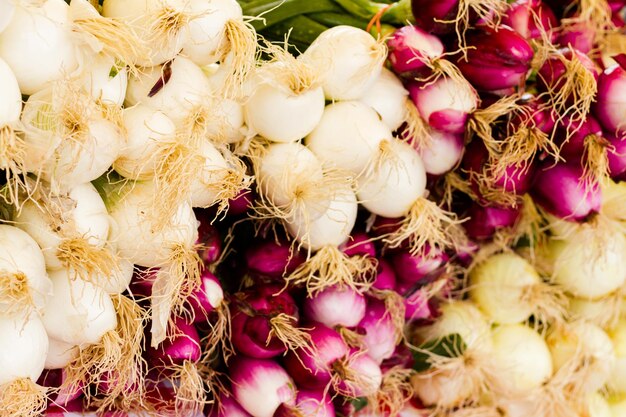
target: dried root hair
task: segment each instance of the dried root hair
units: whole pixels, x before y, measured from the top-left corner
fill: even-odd
[[[584,138],[584,150],[582,158],[583,162],[583,175],[581,179],[587,186],[597,186],[609,177],[609,169],[608,150],[613,147],[608,140],[598,135],[592,134]]]
[[[372,257],[359,255],[355,256],[348,256],[335,246],[326,246],[320,249],[292,272],[289,276],[285,277],[286,286],[290,285],[294,286],[305,285],[308,294],[312,296],[325,289],[332,286],[348,287],[356,291],[368,290],[375,275],[377,267],[377,260]]]
[[[119,271],[119,261],[117,256],[106,246],[101,247],[90,244],[86,238],[78,236],[64,238],[58,247],[56,255],[63,265],[73,271],[73,278],[78,278],[91,283],[97,284],[97,281],[103,278],[108,279],[114,274]]]
[[[442,196],[441,200],[449,210],[452,206],[454,192],[459,191],[469,196],[473,200],[477,200],[478,198],[472,189],[470,182],[462,177],[455,169],[445,174],[442,185]]]
[[[596,41],[602,39],[603,35],[615,27],[612,21],[612,13],[607,1],[603,0],[580,0],[573,3],[576,7],[577,15],[574,17],[562,19],[561,24],[564,28],[575,25],[582,22],[588,25],[596,34]]]
[[[23,200],[22,195],[30,192],[27,182],[21,176],[26,173],[25,163],[27,158],[26,147],[26,143],[17,130],[11,126],[7,125],[0,128],[0,169],[4,170],[4,174],[6,181],[5,189],[0,196],[7,204],[12,205],[19,209]]]
[[[257,35],[255,29],[250,23],[240,19],[232,19],[227,21],[224,29],[225,43],[222,50],[222,65],[226,65],[230,71],[225,81],[221,92],[228,98],[237,98],[242,95],[242,87],[247,79],[252,69],[255,67],[257,54]]]
[[[428,248],[445,250],[449,248],[457,248],[465,246],[467,239],[463,230],[460,225],[463,222],[458,219],[456,214],[444,210],[434,202],[424,198],[420,198],[413,205],[405,217],[399,221],[397,230],[383,236],[382,241],[386,247],[393,249],[400,247],[407,241],[409,248],[409,252],[413,255],[421,255],[426,256]]]
[[[468,83],[467,79],[462,74],[458,67],[443,56],[437,58],[422,60],[426,66],[431,72],[427,77],[416,78],[416,80],[429,85],[437,81],[441,77],[451,78],[455,83],[464,84]],[[462,52],[465,53],[467,49],[463,49]]]
[[[521,299],[526,303],[534,306],[533,315],[536,320],[533,326],[539,326],[537,330],[545,331],[548,324],[558,326],[564,324],[566,320],[568,299],[563,289],[556,285],[541,281],[525,287]]]
[[[170,377],[172,381],[175,393],[174,410],[176,416],[186,416],[195,415],[203,410],[205,406],[209,403],[205,386],[202,375],[195,363],[188,360],[185,360],[182,366],[175,366],[173,375]]]
[[[299,60],[287,50],[287,45],[281,47],[268,41],[264,40],[260,47],[261,50],[270,57],[266,64],[258,69],[256,73],[262,79],[273,85],[283,89],[287,92],[296,96],[307,92],[320,86],[322,79],[320,70],[303,60]]]
[[[413,397],[414,391],[410,379],[416,372],[412,369],[408,369],[401,366],[397,366],[388,370],[384,373],[381,385],[378,391],[368,398],[368,406],[381,415],[398,416],[407,401]]]
[[[142,356],[144,339],[144,323],[146,319],[146,312],[133,300],[123,295],[112,296],[117,318],[117,325],[115,329],[106,333],[100,342],[80,350],[78,357],[65,368],[67,373],[64,385],[73,391],[100,382],[107,381],[108,389],[102,398],[94,399],[92,404],[102,411],[113,408],[130,410],[143,400],[145,393],[144,374],[146,370],[146,365]]]
[[[432,138],[430,133],[430,129],[426,121],[424,121],[413,101],[408,96],[405,100],[405,114],[404,119],[405,125],[400,135],[400,138],[410,141],[413,145],[419,149],[424,149],[429,147],[432,141]]]
[[[134,64],[138,59],[146,58],[149,53],[147,46],[129,25],[114,19],[101,16],[95,8],[87,5],[87,1],[73,1],[69,6],[70,19],[73,25],[72,30],[79,35],[88,46],[95,52],[114,57],[129,66],[130,72],[136,75],[138,71]]]
[[[584,319],[604,329],[612,329],[619,321],[626,298],[626,286],[623,286],[610,294],[595,301],[599,303],[602,308],[593,315],[585,315],[584,317],[576,314],[570,310],[567,318],[571,321]]]
[[[242,190],[249,190],[253,182],[254,177],[247,174],[247,165],[240,159],[229,151],[223,153],[227,160],[228,166],[227,170],[221,169],[217,172],[222,171],[220,180],[206,186],[213,188],[217,191],[214,205],[217,205],[216,217],[226,213],[229,207],[229,202],[237,196]]]
[[[490,166],[486,166],[481,172],[472,171],[468,173],[471,180],[477,185],[480,196],[486,200],[499,205],[507,207],[517,207],[520,202],[519,196],[514,193],[507,192],[500,186],[496,183],[499,178],[494,175],[490,172]],[[520,173],[516,173],[516,175],[521,175]]]
[[[386,311],[384,315],[389,317],[396,332],[396,344],[399,344],[404,339],[405,315],[406,306],[403,297],[395,291],[391,290],[384,290],[370,289],[369,295],[384,302]]]
[[[12,271],[0,270],[0,301],[0,309],[2,313],[13,314],[24,310],[28,311],[34,307],[34,302],[29,285],[27,276],[22,271]]]
[[[183,244],[176,244],[172,249],[169,258],[165,264],[160,267],[153,284],[151,299],[151,316],[152,320],[151,331],[152,338],[151,345],[156,348],[167,336],[167,326],[173,320],[173,316],[183,316],[189,314],[186,310],[186,301],[201,284],[201,275],[202,261],[197,252],[196,247],[188,247]]]
[[[219,350],[225,362],[235,353],[231,340],[231,318],[229,306],[224,303],[214,311],[216,319],[207,321],[212,330],[201,341],[203,348],[203,362],[209,363],[212,357],[216,355]]]
[[[47,407],[47,397],[46,388],[39,386],[29,378],[22,378],[0,386],[0,405],[3,417],[37,417],[43,414]]]
[[[150,46],[150,54],[154,54],[157,51],[169,48],[172,41],[176,39],[180,32],[188,27],[189,22],[199,15],[197,14],[192,14],[185,10],[181,10],[171,6],[163,4],[163,6],[152,12],[148,19],[151,23],[148,31],[148,35],[144,42]],[[182,47],[180,44],[176,46]]]
[[[275,337],[285,344],[288,350],[295,351],[301,349],[307,352],[315,352],[316,348],[309,333],[307,333],[304,329],[297,327],[297,319],[285,313],[281,313],[269,319],[270,327],[270,331],[266,341],[268,345],[272,337]]]
[[[335,391],[338,394],[348,398],[355,398],[355,392],[349,387],[360,388],[364,387],[368,388],[372,386],[374,381],[370,378],[353,369],[354,363],[360,356],[366,354],[364,351],[360,351],[353,354],[349,354],[333,362],[330,367],[331,369],[331,380],[328,388],[332,387]],[[342,384],[348,385],[348,388],[342,386]]]

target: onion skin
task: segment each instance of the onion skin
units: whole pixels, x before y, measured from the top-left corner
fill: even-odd
[[[426,66],[427,61],[440,56],[444,53],[444,46],[437,37],[427,33],[416,26],[405,26],[396,30],[387,42],[389,53],[389,61],[394,71],[398,73],[413,72],[423,70]]]
[[[253,192],[249,190],[241,190],[235,198],[229,200],[229,206],[227,212],[229,216],[237,216],[242,215],[248,211],[252,206],[255,199],[255,196]]]
[[[305,299],[303,307],[304,316],[309,320],[321,323],[329,327],[343,326],[346,327],[355,327],[363,318],[366,311],[366,301],[364,296],[357,291],[347,287],[329,287]]]
[[[387,309],[384,301],[369,296],[367,303],[367,308],[364,316],[358,325],[359,330],[363,330],[362,340],[369,356],[380,364],[384,360],[389,358],[393,355],[398,337],[397,330]]]
[[[273,417],[297,417],[303,415],[309,417],[336,417],[335,408],[331,400],[331,396],[328,394],[324,394],[323,390],[307,390],[299,389],[296,399],[296,405],[295,407],[299,413],[294,412],[294,407],[282,404],[277,410]]]
[[[206,264],[210,264],[216,262],[220,257],[222,253],[222,240],[216,227],[211,224],[213,219],[207,210],[194,210],[197,218],[200,223],[198,230],[198,238],[196,243],[200,245],[199,253],[201,258]]]
[[[560,154],[567,160],[577,161],[581,159],[585,152],[585,139],[590,135],[603,136],[601,124],[592,116],[588,115],[583,121],[575,121],[568,117],[564,118],[559,125],[557,133],[557,138],[560,142],[561,150]]]
[[[574,164],[560,163],[555,164],[549,160],[543,167],[537,170],[531,191],[532,199],[544,209],[555,216],[572,221],[582,221],[591,215],[599,212],[602,200],[600,187],[596,184],[585,186],[582,181],[583,170],[579,163]]]
[[[570,46],[585,54],[589,54],[595,45],[596,31],[586,22],[579,22],[575,24],[567,27],[561,32],[555,42],[562,47]]]
[[[266,359],[280,355],[286,352],[287,348],[284,343],[275,336],[271,337],[267,343],[271,330],[271,319],[279,314],[284,313],[294,318],[292,325],[296,326],[299,315],[297,305],[291,296],[286,292],[281,292],[282,287],[275,285],[262,285],[236,295],[237,300],[232,303],[232,316],[231,320],[232,332],[231,341],[237,351],[253,358]]]
[[[296,251],[292,254],[289,243],[285,242],[277,243],[272,240],[259,242],[247,250],[245,256],[246,263],[249,271],[254,274],[274,279],[278,279],[282,278],[283,274],[292,272],[301,264],[306,260],[300,252]]]
[[[609,171],[611,178],[618,180],[623,180],[626,172],[626,135],[620,137],[616,137],[608,134],[606,138],[612,146],[607,149],[607,154],[609,165]]]
[[[378,261],[377,272],[376,277],[372,284],[372,288],[380,290],[393,290],[396,285],[396,276],[392,266],[389,262],[384,259],[379,259]]]
[[[502,18],[501,23],[505,25],[509,26],[526,39],[539,39],[544,30],[553,42],[555,35],[552,29],[558,27],[558,22],[551,8],[540,0],[516,0],[509,8]],[[538,26],[534,16],[537,16],[540,21]]]
[[[499,230],[505,228],[514,226],[520,217],[521,212],[519,207],[503,207],[483,206],[474,202],[468,210],[466,214],[468,218],[463,225],[469,237],[476,240],[483,240],[490,239]]]
[[[399,282],[395,290],[404,297],[405,313],[405,318],[408,322],[430,318],[434,316],[434,309],[430,302],[428,294],[426,290],[422,288],[418,289],[413,288],[417,285],[404,282]]]
[[[204,269],[201,278],[201,284],[188,299],[191,308],[194,316],[194,323],[200,323],[208,321],[208,314],[214,311],[221,306],[224,296],[219,279],[207,269]]]
[[[467,45],[473,48],[467,50],[466,57],[461,57],[456,63],[465,78],[478,90],[491,91],[506,89],[519,85],[526,77],[532,59],[534,55],[532,47],[522,36],[508,27],[502,26],[497,29],[484,26],[467,33],[466,37]]]
[[[597,102],[595,106],[595,114],[605,130],[609,133],[615,134],[626,130],[626,70],[618,65],[614,65],[601,73],[598,79],[598,83]]]
[[[376,257],[377,254],[375,245],[371,238],[366,233],[362,232],[357,232],[352,234],[350,239],[339,248],[348,256],[354,256],[361,255],[365,256]]]
[[[202,356],[200,337],[196,329],[193,325],[188,323],[181,317],[175,318],[175,324],[171,329],[172,334],[167,338],[156,348],[150,346],[146,352],[152,363],[164,366],[178,365],[182,365],[185,361],[198,362]]]
[[[451,32],[454,28],[454,23],[444,23],[442,22],[454,20],[457,14],[459,0],[412,0],[411,3],[413,15],[419,27],[424,29],[429,32],[437,34],[445,34]]]
[[[539,88],[543,91],[550,89],[559,90],[564,84],[567,77],[567,70],[565,66],[558,57],[553,56],[548,58],[544,64],[539,70],[537,80]],[[576,57],[589,72],[593,74],[594,78],[598,80],[598,70],[594,62],[585,54],[575,49],[566,48],[561,50],[563,56],[569,60],[570,60]]]
[[[400,280],[404,282],[413,284],[422,283],[423,279],[430,273],[436,270],[448,260],[448,256],[443,251],[433,250],[429,247],[423,256],[419,255],[412,255],[407,251],[403,251],[399,252],[392,257],[391,261],[396,277]]]
[[[245,411],[241,405],[236,401],[232,395],[226,395],[223,393],[219,393],[219,404],[212,407],[208,417],[251,417],[251,415]]]

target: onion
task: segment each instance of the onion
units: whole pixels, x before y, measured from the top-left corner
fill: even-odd
[[[209,314],[221,308],[224,302],[224,293],[218,278],[207,269],[202,271],[200,287],[199,285],[191,295],[188,300],[192,310],[192,314],[194,318],[194,323],[208,322]]]
[[[96,100],[109,105],[122,106],[126,93],[128,78],[128,70],[124,67],[120,67],[114,58],[108,56],[96,55],[91,63],[84,68],[80,78],[86,90],[90,92],[91,96]]]
[[[358,329],[365,331],[361,338],[368,356],[375,361],[380,364],[386,359],[390,358],[394,354],[396,346],[402,337],[401,331],[393,320],[393,315],[388,310],[384,301],[369,296],[367,302],[367,306],[364,316],[358,325]]]
[[[274,417],[295,417],[298,412],[310,417],[335,417],[335,409],[331,400],[331,396],[321,391],[309,390],[305,390],[299,389],[297,395],[295,407],[282,404],[274,415]]]
[[[420,143],[420,141],[414,141],[414,147],[418,150],[419,154],[422,159],[426,173],[433,175],[441,175],[451,170],[458,164],[462,157],[464,149],[464,142],[462,136],[458,134],[455,134],[434,130],[429,131],[429,140],[424,143]]]
[[[626,129],[624,122],[624,110],[626,107],[623,96],[620,92],[626,90],[626,70],[619,65],[613,65],[605,70],[598,78],[598,86],[597,101],[595,113],[601,123],[608,133],[615,134],[619,131]]]
[[[338,326],[351,327],[357,326],[364,316],[366,311],[366,301],[364,296],[358,292],[350,288],[329,287],[317,293],[311,297],[307,297],[304,302],[303,309],[304,314],[307,319],[324,324],[329,327],[334,327]]]
[[[285,242],[276,243],[272,240],[270,241],[261,241],[256,243],[246,251],[245,257],[247,266],[250,272],[256,275],[273,279],[281,279],[285,273],[289,274],[305,261],[303,255],[297,251],[293,252],[289,244]]]
[[[618,322],[616,326],[608,331],[608,333],[612,341],[616,357],[616,361],[612,370],[608,385],[613,392],[617,392],[622,394],[626,394],[626,319],[622,317]]]
[[[557,18],[551,8],[546,4],[540,0],[515,0],[511,5],[502,18],[501,23],[511,27],[522,36],[527,39],[536,39],[541,37],[543,33],[547,33],[551,40],[554,40],[555,34],[553,30],[558,26]]]
[[[463,225],[470,238],[478,240],[484,240],[492,238],[498,231],[512,229],[518,222],[521,215],[521,211],[519,207],[515,208],[507,207],[485,207],[479,204],[473,203],[467,211],[467,215],[468,219]]]
[[[396,72],[400,73],[421,70],[426,66],[428,61],[441,57],[444,52],[444,46],[439,38],[424,31],[417,26],[405,26],[396,30],[387,42],[389,50],[389,61]]]
[[[381,74],[360,100],[362,102],[373,108],[379,115],[389,129],[395,130],[401,127],[407,117],[406,112],[406,101],[408,97],[408,91],[404,88],[400,79],[393,74],[390,70],[383,68]]]

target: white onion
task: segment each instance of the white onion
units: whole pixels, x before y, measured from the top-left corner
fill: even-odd
[[[399,78],[388,69],[382,67],[382,72],[373,84],[360,99],[360,101],[370,106],[379,114],[383,121],[391,130],[395,130],[399,128],[405,120],[405,103],[407,99],[408,93]]]
[[[459,162],[463,154],[464,148],[463,138],[461,136],[446,132],[430,130],[430,139],[426,145],[417,148],[423,162],[426,172],[432,175],[441,175],[453,169]]]
[[[4,60],[0,58],[0,91],[2,91],[2,95],[0,95],[0,129],[6,126],[13,126],[19,119],[22,107],[21,93],[19,87],[15,74]]]
[[[46,355],[45,369],[58,369],[66,367],[71,362],[78,357],[79,351],[79,347],[75,345],[67,343],[51,338],[49,338],[49,347],[47,357]]]
[[[626,317],[622,317],[614,328],[610,329],[608,333],[612,341],[616,357],[616,361],[611,373],[611,376],[607,385],[615,392],[626,394]]]
[[[102,55],[94,55],[84,69],[80,77],[86,90],[90,92],[93,98],[107,104],[119,106],[123,104],[128,83],[128,73],[125,67],[120,68],[113,57]]]
[[[43,370],[48,350],[48,338],[46,331],[38,314],[32,312],[13,315],[0,314],[0,356],[0,386],[24,378],[29,378],[33,381],[37,380]]]

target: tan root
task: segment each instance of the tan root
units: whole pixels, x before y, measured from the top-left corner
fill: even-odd
[[[562,19],[561,25],[565,28],[582,23],[587,27],[589,27],[595,34],[596,40],[600,39],[605,33],[614,27],[611,10],[607,1],[605,0],[580,0],[574,3],[577,4],[577,8],[575,17]]]
[[[24,139],[10,126],[5,126],[0,128],[0,169],[5,170],[6,186],[6,190],[1,197],[9,204],[20,208],[20,197],[23,192],[28,192],[27,182],[19,176],[26,172],[25,166],[26,154],[26,145]]]
[[[428,248],[435,249],[459,248],[465,245],[467,239],[461,227],[461,222],[454,213],[445,211],[434,202],[421,197],[411,208],[408,214],[399,222],[397,230],[386,235],[382,238],[385,245],[390,248],[397,248],[408,242],[410,253],[414,255],[420,254],[425,255]]]
[[[148,17],[151,23],[146,41],[151,48],[153,54],[157,51],[164,49],[168,49],[173,41],[176,41],[181,31],[186,30],[190,21],[194,18],[194,16],[181,10],[177,10],[169,5],[165,5],[157,9],[152,15]]]
[[[34,302],[29,286],[28,279],[24,273],[20,272],[9,272],[4,270],[0,270],[0,299],[3,313],[12,314],[27,309],[33,308]]]
[[[65,238],[59,245],[56,255],[66,268],[71,268],[76,277],[88,282],[94,283],[102,279],[109,279],[119,267],[119,262],[116,255],[107,247],[99,247],[91,244],[86,238],[81,237]]]
[[[469,175],[471,179],[478,187],[478,191],[481,197],[482,197],[486,200],[499,205],[507,207],[517,207],[520,201],[519,197],[514,193],[508,192],[499,185],[497,183],[498,178],[491,174],[488,166],[481,172],[470,171]]]
[[[339,325],[336,329],[346,344],[351,347],[362,349],[366,347],[363,340],[363,335],[359,334],[356,330],[353,330]]]
[[[493,159],[499,157],[502,152],[502,148],[503,142],[493,137],[493,128],[497,119],[521,110],[523,106],[517,102],[520,100],[518,95],[510,95],[502,98],[484,109],[478,109],[473,112],[471,117],[468,122],[467,129],[470,134],[474,134],[482,140],[490,155]]]
[[[431,74],[423,78],[418,78],[416,79],[428,85],[437,81],[442,76],[453,80],[457,84],[467,84],[467,80],[456,65],[443,57],[430,60],[423,60],[427,67],[431,70]]]
[[[315,347],[310,335],[304,330],[307,330],[296,327],[297,321],[294,317],[284,313],[280,313],[270,319],[270,331],[268,335],[267,342],[269,344],[271,338],[275,337],[285,344],[288,349],[293,351],[300,349],[311,352],[315,350]]]
[[[131,73],[137,73],[137,69],[133,64],[140,59],[144,59],[148,56],[149,52],[147,47],[134,31],[126,24],[114,19],[101,16],[95,8],[88,6],[84,3],[79,1],[70,2],[70,18],[73,23],[73,31],[84,37],[85,42],[97,53],[101,53],[105,55],[114,57],[129,66]]]
[[[241,89],[245,82],[250,72],[255,67],[256,59],[257,37],[256,32],[251,24],[238,19],[232,19],[227,21],[224,29],[225,31],[226,42],[221,60],[224,66],[226,64],[231,72],[226,79],[223,86],[223,92],[227,98],[236,98],[242,94]]]
[[[383,377],[380,389],[368,399],[368,407],[372,407],[376,412],[382,415],[397,416],[405,404],[414,394],[413,386],[410,380],[415,371],[411,369],[407,369],[401,366],[396,366],[386,371]]]
[[[321,82],[321,75],[319,70],[304,60],[298,59],[287,50],[286,47],[281,47],[265,40],[261,46],[261,50],[270,56],[269,63],[272,64],[268,67],[269,71],[265,71],[262,66],[258,72],[260,76],[270,82],[279,86],[286,86],[291,94],[296,96],[307,92],[320,86]]]
[[[400,136],[402,138],[411,142],[417,149],[424,149],[430,146],[432,139],[428,125],[421,116],[416,106],[410,98],[406,98],[405,103],[405,126]]]
[[[395,291],[391,290],[383,290],[371,289],[369,294],[374,297],[384,301],[386,311],[385,315],[390,318],[396,331],[396,337],[397,335],[396,343],[399,343],[404,337],[404,330],[406,322],[405,315],[406,306],[403,297]]]
[[[566,317],[568,300],[564,290],[555,285],[548,284],[542,281],[525,287],[521,299],[526,303],[534,306],[533,314],[539,323],[536,323],[543,326],[549,324],[560,325],[564,323]]]
[[[166,332],[168,324],[172,318],[172,312],[177,316],[185,315],[186,300],[201,284],[201,269],[202,261],[197,252],[195,247],[188,247],[178,244],[173,247],[168,261],[157,272],[153,285],[151,299],[151,309],[152,323],[151,330],[152,338],[151,345],[156,348],[167,336]]]
[[[331,286],[348,287],[358,291],[365,290],[369,288],[376,272],[377,262],[375,258],[360,255],[349,257],[336,247],[332,246],[325,246],[319,250],[287,277],[285,279],[286,284],[295,286],[304,285],[309,295],[314,295],[320,291]]]
[[[244,190],[248,190],[253,182],[253,177],[247,174],[247,167],[243,161],[231,153],[227,154],[229,165],[228,169],[222,169],[216,172],[216,176],[220,176],[220,180],[206,186],[213,189],[217,192],[215,197],[217,208],[216,217],[224,213],[228,210],[230,200],[235,198],[238,194]]]
[[[608,178],[609,170],[608,150],[611,146],[609,141],[597,135],[588,135],[585,139],[583,156],[584,166],[584,171],[582,179],[585,183],[591,186],[596,185],[604,181]]]
[[[477,197],[471,187],[470,182],[462,178],[458,172],[454,171],[449,171],[445,176],[443,180],[442,202],[445,203],[445,207],[451,208],[452,206],[453,196],[455,191],[461,192],[469,196],[475,201]]]
[[[47,402],[47,398],[46,389],[38,385],[29,379],[19,379],[7,384],[0,386],[0,407],[3,417],[39,417],[46,410]]]
[[[181,367],[177,367],[172,377],[175,394],[175,410],[177,416],[184,416],[195,415],[203,410],[204,406],[208,403],[203,379],[195,363],[186,360]]]
[[[358,352],[358,353],[347,355],[333,362],[331,366],[331,385],[338,394],[350,398],[355,398],[355,391],[361,389],[368,391],[370,391],[375,382],[369,377],[360,373],[354,367],[354,362],[365,352]]]
[[[234,349],[231,342],[231,321],[230,310],[226,304],[223,304],[215,310],[215,320],[208,321],[211,328],[211,330],[205,338],[203,338],[202,343],[204,355],[204,362],[208,363],[220,348],[221,350],[221,354],[226,362],[234,353]]]

